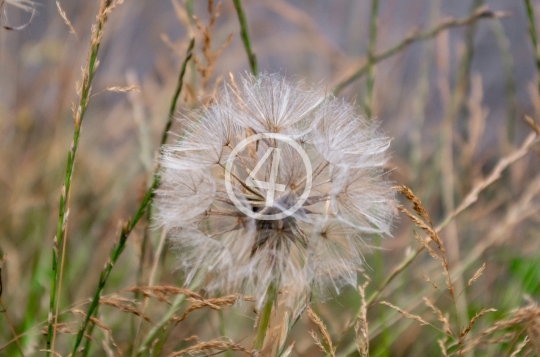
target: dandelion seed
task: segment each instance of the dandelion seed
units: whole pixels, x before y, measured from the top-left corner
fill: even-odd
[[[34,1],[28,0],[5,0],[1,2],[4,3],[5,1],[5,3],[22,9],[28,11],[32,11],[35,5]]]
[[[394,197],[382,168],[387,159],[386,153],[390,140],[380,133],[375,123],[369,122],[357,115],[349,104],[317,90],[305,90],[275,75],[246,76],[239,87],[224,86],[210,107],[187,114],[181,119],[187,128],[179,142],[164,147],[160,161],[163,168],[161,186],[156,192],[156,222],[167,230],[171,241],[178,249],[180,266],[186,273],[186,285],[197,279],[204,279],[204,288],[211,293],[242,293],[254,296],[260,307],[270,285],[278,286],[292,305],[314,292],[320,299],[328,289],[337,294],[345,284],[356,285],[356,276],[362,265],[363,238],[370,234],[389,234],[392,223]]]

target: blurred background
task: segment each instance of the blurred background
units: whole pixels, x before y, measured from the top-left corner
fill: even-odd
[[[380,53],[400,42],[414,29],[428,30],[450,18],[467,18],[479,5],[507,15],[499,19],[486,18],[441,32],[438,36],[414,43],[375,65],[373,99],[367,110],[393,140],[389,174],[394,183],[408,185],[423,202],[436,225],[450,215],[473,187],[489,175],[499,160],[515,151],[532,131],[523,119],[526,114],[539,121],[540,103],[534,53],[528,33],[525,1],[380,0],[375,53]],[[210,50],[216,57],[205,57],[203,31],[210,19],[207,0],[126,1],[109,16],[101,47],[91,100],[83,125],[73,179],[69,216],[66,268],[60,304],[61,310],[91,296],[122,222],[133,215],[155,167],[159,142],[178,75],[190,38],[195,37],[195,62],[190,62],[179,107],[197,107],[211,97],[215,87],[227,80],[229,71],[237,78],[250,69],[239,34],[238,18],[231,0],[222,1],[210,38]],[[3,298],[16,330],[28,355],[45,347],[42,329],[48,313],[51,250],[58,214],[58,205],[73,128],[71,104],[77,101],[76,85],[87,57],[90,33],[99,5],[98,1],[59,1],[76,33],[71,33],[53,0],[36,0],[35,15],[4,2],[0,19],[2,26],[28,25],[20,30],[0,30],[0,252],[8,257],[2,268]],[[423,316],[426,312],[421,297],[428,296],[451,315],[470,317],[483,308],[494,307],[499,311],[483,317],[482,326],[488,326],[524,304],[525,297],[540,300],[540,198],[538,146],[503,173],[502,177],[483,191],[476,202],[441,232],[456,279],[462,286],[485,261],[486,273],[464,293],[455,311],[447,298],[424,281],[421,272],[445,286],[439,263],[423,253],[383,291],[382,299]],[[247,0],[243,2],[252,44],[260,71],[281,74],[304,83],[327,88],[329,93],[365,63],[369,39],[371,2],[354,0]],[[439,355],[439,332],[402,318],[389,308],[377,305],[369,311],[372,356]],[[145,220],[133,232],[104,292],[109,293],[147,282],[159,236]],[[366,274],[372,281],[367,291],[375,288],[410,249],[417,247],[409,220],[404,216],[397,222],[393,239],[372,239],[366,252]],[[359,307],[359,296],[353,287],[335,300],[318,305],[316,309],[339,344],[338,355],[348,355],[354,351],[353,335],[342,330]],[[161,352],[165,356],[195,333],[203,339],[219,337],[220,314],[212,312],[195,314],[171,333]],[[250,344],[253,319],[250,309],[234,308],[225,313],[227,337]],[[121,350],[128,351],[135,323],[118,312],[102,309],[103,319],[111,328]],[[305,320],[292,331],[290,341],[296,341],[293,355],[320,355],[309,334],[310,322]],[[360,113],[366,113],[366,81],[363,77],[344,88],[339,95],[356,104]],[[174,255],[166,250],[159,262],[158,283],[181,286],[181,276],[174,272]],[[4,317],[0,313],[0,347],[12,339]],[[156,303],[147,313],[153,317],[162,315],[167,305]],[[486,346],[477,355],[497,356],[504,349]],[[138,86],[141,90],[119,93],[106,90],[111,87]],[[72,344],[68,333],[59,337],[59,350]],[[13,342],[0,352],[8,356],[17,355]],[[78,317],[65,313],[60,320],[74,321]],[[146,233],[150,238],[146,248],[141,247]],[[96,342],[95,355],[104,355]]]

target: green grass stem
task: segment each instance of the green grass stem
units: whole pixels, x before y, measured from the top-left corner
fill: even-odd
[[[113,248],[109,258],[104,268],[101,273],[98,285],[81,326],[77,334],[74,346],[72,352],[72,356],[75,356],[83,337],[91,316],[97,308],[99,304],[100,297],[112,269],[124,249],[128,237],[144,213],[151,202],[156,188],[159,184],[160,178],[159,172],[155,172],[152,184],[147,190],[134,216],[125,223],[120,233],[118,242]],[[176,104],[181,91],[181,85],[178,85],[172,99],[167,123],[162,141],[166,141],[170,119],[173,115],[176,108]],[[193,41],[192,39],[181,68],[179,79],[179,83],[183,82],[183,77],[187,63],[191,59],[191,55],[193,47]]]
[[[240,26],[240,33],[242,41],[246,51],[250,67],[252,74],[256,76],[258,72],[256,56],[251,47],[251,44],[248,32],[246,17],[244,11],[242,7],[241,0],[233,0],[234,5],[237,13]]]

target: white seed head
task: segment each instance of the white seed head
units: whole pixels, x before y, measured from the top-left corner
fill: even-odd
[[[171,241],[178,250],[180,267],[186,272],[186,285],[197,279],[202,279],[202,286],[210,293],[238,292],[255,296],[260,305],[270,284],[277,284],[292,305],[313,292],[319,299],[329,290],[338,294],[344,284],[356,284],[356,276],[362,265],[363,238],[370,234],[389,234],[392,223],[394,198],[382,168],[387,159],[386,153],[390,140],[381,133],[376,124],[356,115],[351,105],[317,90],[305,90],[276,75],[263,74],[257,77],[245,76],[239,89],[228,86],[222,87],[211,107],[188,113],[182,120],[188,129],[176,143],[164,147],[160,161],[163,169],[160,187],[156,192],[156,222],[167,230]]]

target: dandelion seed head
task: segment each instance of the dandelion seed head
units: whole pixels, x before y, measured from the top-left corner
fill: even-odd
[[[240,88],[223,86],[212,104],[203,110],[190,112],[181,119],[188,129],[176,143],[164,147],[160,160],[163,169],[161,186],[156,192],[156,207],[155,222],[166,229],[171,241],[178,249],[180,268],[186,272],[186,285],[199,278],[209,293],[242,293],[255,296],[261,305],[270,284],[278,285],[291,304],[314,293],[319,298],[325,297],[325,292],[338,293],[345,284],[356,284],[357,272],[362,269],[364,240],[372,234],[390,234],[394,212],[392,206],[394,198],[382,167],[386,160],[390,140],[380,132],[376,124],[357,115],[349,104],[315,89],[306,90],[276,75],[263,74],[257,77],[244,76]]]

